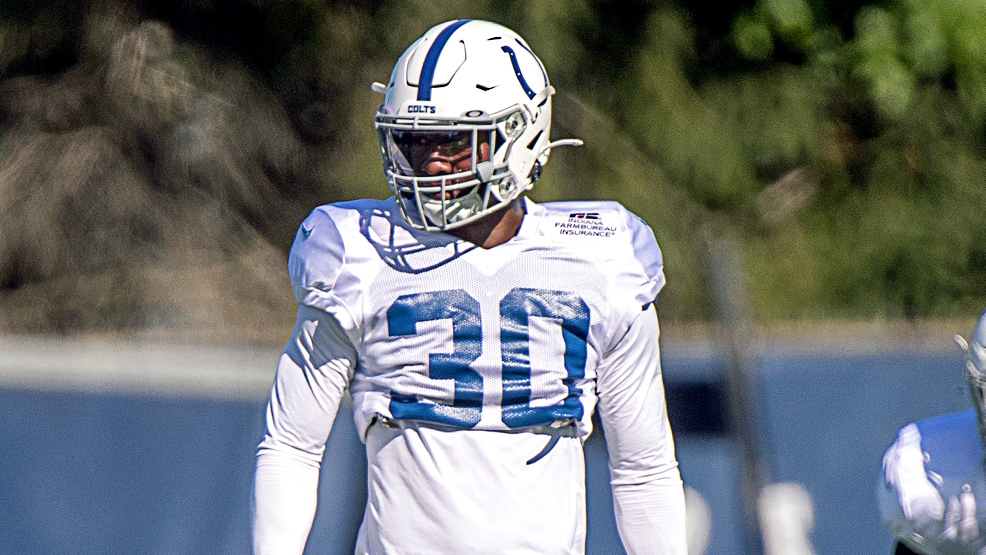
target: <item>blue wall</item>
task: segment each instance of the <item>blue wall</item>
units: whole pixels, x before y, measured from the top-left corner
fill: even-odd
[[[20,555],[99,554],[242,554],[249,551],[249,494],[255,446],[261,436],[264,400],[228,401],[130,393],[76,393],[0,387],[0,552]],[[889,554],[892,542],[877,515],[874,492],[880,458],[901,425],[917,418],[969,407],[961,367],[961,352],[891,351],[853,354],[766,352],[759,359],[774,480],[799,482],[809,490],[815,505],[814,544],[818,555]],[[714,521],[708,554],[742,554],[739,525],[738,452],[721,407],[723,364],[714,357],[665,349],[665,372],[673,416],[683,477],[708,503]],[[365,474],[364,457],[349,414],[341,414],[330,442],[323,470],[320,507],[307,553],[350,554],[363,505]],[[613,523],[603,438],[596,433],[587,444],[587,467],[590,507],[588,553],[602,555],[621,554]]]

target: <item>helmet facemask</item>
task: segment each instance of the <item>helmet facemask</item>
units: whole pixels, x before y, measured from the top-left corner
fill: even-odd
[[[532,184],[531,178],[520,184],[510,166],[511,154],[529,145],[518,144],[528,130],[531,119],[524,107],[519,105],[492,116],[441,118],[394,116],[378,113],[376,123],[385,173],[406,220],[413,227],[429,231],[448,230],[467,224],[506,205]],[[535,181],[539,172],[531,171],[532,177]]]

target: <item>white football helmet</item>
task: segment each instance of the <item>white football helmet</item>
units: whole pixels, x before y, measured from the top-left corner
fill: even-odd
[[[375,82],[372,89],[386,96],[375,117],[385,174],[407,222],[414,228],[432,231],[446,230],[465,225],[501,208],[527,190],[538,180],[552,147],[564,144],[577,145],[581,140],[549,141],[552,89],[542,64],[520,36],[501,25],[479,20],[457,20],[436,25],[411,45],[397,61],[387,86]]]

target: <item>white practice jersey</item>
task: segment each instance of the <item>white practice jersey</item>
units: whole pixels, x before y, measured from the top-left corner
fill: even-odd
[[[582,441],[592,431],[591,416],[598,406],[607,434],[618,523],[629,553],[680,553],[684,543],[682,495],[660,372],[657,320],[653,304],[664,282],[661,254],[649,227],[615,202],[526,203],[527,214],[515,238],[486,250],[446,234],[415,231],[406,225],[394,200],[358,200],[319,207],[301,225],[288,264],[300,311],[294,336],[282,356],[268,414],[267,434],[259,450],[254,522],[254,544],[273,545],[277,530],[263,491],[283,486],[292,467],[316,467],[344,387],[351,392],[357,429],[367,446],[369,497],[356,551],[361,554],[490,553],[582,554],[585,541],[585,498]],[[257,553],[292,552],[256,548]]]

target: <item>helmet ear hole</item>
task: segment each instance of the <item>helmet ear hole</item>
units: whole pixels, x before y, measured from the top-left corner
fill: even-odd
[[[505,121],[505,132],[507,136],[512,138],[522,132],[524,128],[524,118],[519,112],[515,112]]]

